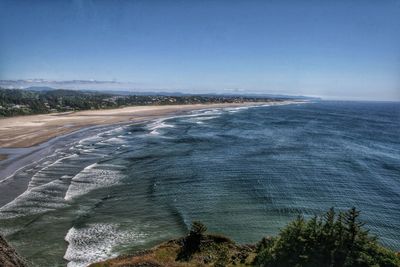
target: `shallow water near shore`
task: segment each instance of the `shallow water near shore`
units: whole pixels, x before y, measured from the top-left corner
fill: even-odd
[[[159,242],[183,235],[193,220],[200,220],[206,224],[210,231],[224,234],[241,243],[256,242],[266,235],[275,235],[282,227],[299,214],[310,216],[321,213],[331,207],[345,209],[355,206],[362,211],[362,218],[372,233],[377,234],[384,245],[396,250],[400,249],[400,103],[338,102],[317,102],[276,106],[212,109],[139,124],[114,127],[59,147],[37,165],[18,171],[12,179],[24,179],[30,181],[26,192],[0,209],[0,230],[22,254],[36,266],[85,266],[89,263],[128,252],[151,247]]]

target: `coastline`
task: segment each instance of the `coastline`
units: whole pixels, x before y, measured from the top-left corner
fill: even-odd
[[[121,123],[135,122],[154,119],[179,113],[210,108],[238,107],[281,103],[286,101],[272,101],[270,102],[256,102],[234,103],[208,104],[201,104],[157,106],[134,106],[115,109],[92,110],[84,111],[21,116],[4,118],[0,119],[0,148],[26,148],[38,145],[55,137],[71,133],[86,127],[101,125],[109,125]],[[3,158],[8,156],[0,151]]]
[[[273,102],[257,102],[213,104],[185,105],[157,106],[138,106],[106,110],[97,110],[83,111],[71,113],[59,113],[51,114],[22,116],[4,119],[0,119],[0,155],[6,158],[0,161],[0,194],[2,197],[0,200],[0,207],[12,201],[26,190],[30,180],[13,179],[14,174],[31,166],[51,154],[57,149],[67,145],[86,136],[94,135],[106,129],[120,125],[141,123],[165,117],[179,115],[192,111],[213,108],[221,108],[234,107],[290,104],[293,101],[275,101]]]
[[[268,192],[276,192],[270,199],[279,199],[282,192],[298,195],[285,185],[297,185],[298,178],[305,183],[303,194],[317,199],[303,209],[307,212],[327,208],[319,205],[319,196],[325,194],[326,188],[336,178],[334,173],[329,177],[320,177],[319,173],[307,172],[298,177],[305,168],[303,163],[321,161],[314,169],[319,170],[318,166],[326,166],[331,151],[341,159],[343,147],[340,142],[344,132],[337,132],[346,121],[353,122],[352,117],[338,116],[336,121],[331,120],[332,105],[323,103],[314,105],[297,104],[281,106],[263,105],[259,107],[208,109],[168,116],[139,123],[118,124],[109,126],[93,136],[84,127],[71,145],[61,137],[54,143],[65,144],[63,148],[22,170],[8,180],[30,179],[37,189],[27,191],[14,202],[4,208],[4,225],[4,234],[30,258],[35,249],[29,247],[30,241],[45,238],[36,232],[47,233],[48,240],[40,242],[49,247],[62,247],[57,251],[59,261],[68,260],[72,265],[80,263],[80,257],[93,260],[97,247],[116,248],[114,253],[109,249],[96,260],[115,255],[126,255],[125,247],[137,251],[183,235],[190,222],[184,218],[204,218],[197,215],[215,207],[214,194],[218,192],[216,199],[224,199],[225,205],[218,206],[218,216],[201,219],[209,225],[219,225],[211,230],[227,234],[241,244],[254,243],[265,234],[272,235],[289,216],[300,210],[290,211],[291,202],[271,207],[271,215],[264,215],[263,210],[251,219],[261,223],[252,225],[253,229],[242,232],[242,225],[246,225],[246,219],[238,221],[236,225],[223,227],[226,211],[233,213],[232,217],[226,217],[229,222],[233,216],[240,218],[244,200],[250,199],[246,204],[252,208],[254,195],[253,186],[264,189],[258,183],[259,174],[250,170],[265,170],[263,177],[277,177],[276,181],[264,180]],[[102,170],[112,170],[117,166],[124,166],[121,172],[111,172],[103,175],[113,183],[89,194],[74,185],[78,181],[87,180],[87,184],[95,184],[103,179]],[[381,236],[384,244],[396,249],[396,222],[373,229]],[[152,229],[134,227],[153,221],[167,234],[162,238],[152,239],[152,235],[164,236]],[[340,207],[345,207],[346,201],[339,190],[330,194]],[[361,209],[366,211],[367,219],[386,210],[386,206],[372,211],[365,204]],[[264,221],[275,221],[277,225],[262,232],[258,226]],[[288,211],[280,221],[274,218],[275,207]],[[51,208],[58,203],[66,204],[35,216],[40,207]],[[286,147],[291,145],[286,158],[277,158],[285,164],[276,164],[275,155],[284,155]],[[313,197],[307,189],[311,183],[321,187]],[[40,219],[26,226],[18,217]],[[353,170],[349,169],[340,181],[345,184],[348,177],[352,178]],[[110,241],[117,238],[127,245],[121,248]],[[53,196],[54,185],[60,186],[58,201]],[[140,238],[131,241],[124,239],[128,232]],[[97,233],[96,242],[89,242],[88,233]],[[283,184],[282,189],[267,186],[271,182]],[[77,207],[85,208],[85,218],[76,211]],[[199,184],[215,190],[196,190]],[[268,204],[269,199],[261,198],[254,201]],[[286,175],[287,166],[293,163],[293,170]],[[163,205],[177,205],[175,209],[166,209]],[[349,193],[349,199],[358,193],[355,189]],[[337,114],[341,114],[342,106],[337,104]],[[41,188],[39,178],[48,184]],[[117,214],[123,217],[113,216],[109,221],[108,214]],[[301,147],[297,146],[304,141],[311,142]],[[183,198],[174,199],[178,194],[187,195]],[[278,171],[264,166],[279,167]],[[173,164],[177,164],[177,168],[167,169]],[[366,181],[373,181],[373,177],[367,176]],[[109,225],[123,225],[115,229]],[[113,233],[113,238],[107,239],[109,233]],[[327,143],[338,147],[325,147]],[[17,217],[7,221],[14,213]],[[80,242],[87,242],[85,246],[79,246]],[[230,185],[235,185],[237,189],[231,190]],[[362,111],[357,116],[362,121]],[[184,202],[190,204],[183,206],[177,206]],[[12,233],[19,231],[16,239]],[[194,198],[192,192],[201,195]],[[168,223],[164,223],[163,218],[168,218]],[[32,256],[36,260],[40,261],[40,257]],[[145,205],[150,198],[151,205]],[[330,138],[326,138],[326,133],[330,133]],[[240,209],[228,209],[232,206]],[[17,245],[23,241],[26,245]],[[311,153],[306,153],[311,146]],[[78,225],[74,218],[79,218]],[[315,178],[312,183],[307,180]],[[364,147],[367,143],[359,143]],[[70,158],[74,154],[79,156]],[[42,167],[49,167],[48,171]]]

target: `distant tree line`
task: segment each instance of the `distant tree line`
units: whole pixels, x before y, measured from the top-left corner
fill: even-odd
[[[0,116],[10,116],[49,113],[54,112],[76,111],[81,110],[113,108],[136,105],[161,105],[184,104],[226,103],[259,102],[270,101],[279,99],[252,97],[232,96],[187,95],[177,96],[155,95],[122,95],[106,93],[58,89],[42,91],[35,91],[15,89],[0,89]]]

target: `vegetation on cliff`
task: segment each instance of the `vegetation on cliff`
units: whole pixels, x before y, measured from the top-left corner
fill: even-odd
[[[400,266],[400,255],[380,245],[375,237],[371,236],[359,220],[359,212],[354,208],[346,212],[337,213],[332,209],[322,216],[316,216],[306,221],[301,215],[287,226],[275,237],[265,237],[256,245],[238,245],[226,237],[218,235],[206,234],[206,227],[198,222],[194,222],[190,231],[186,237],[164,243],[148,251],[132,255],[120,257],[91,265],[91,267],[134,266],[263,266],[279,266],[283,267],[300,266],[319,267],[372,266],[390,267]]]
[[[336,214],[333,209],[329,210],[324,216],[318,217],[316,216],[310,220],[306,220],[300,216],[282,230],[277,237],[271,238],[264,238],[258,243],[256,251],[257,255],[253,263],[257,266],[354,266],[400,266],[400,257],[393,252],[379,245],[376,238],[370,235],[363,227],[363,223],[359,221],[359,212],[354,207],[348,211]]]

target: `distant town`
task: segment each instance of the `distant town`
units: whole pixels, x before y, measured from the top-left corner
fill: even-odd
[[[33,87],[25,89],[4,89],[0,88],[0,117],[5,117],[21,115],[39,114],[85,110],[115,108],[127,106],[142,105],[169,105],[223,103],[265,102],[285,100],[283,98],[264,97],[252,96],[218,95],[172,95],[152,93],[146,94],[139,94],[123,92],[119,93],[115,93],[95,91],[56,89],[45,87],[42,88]]]

